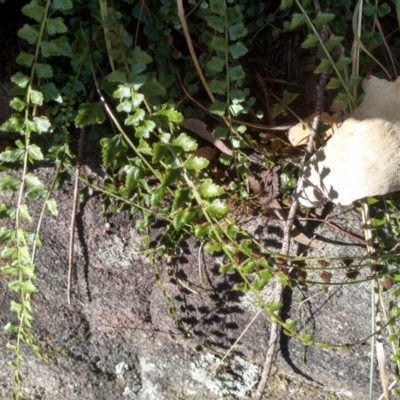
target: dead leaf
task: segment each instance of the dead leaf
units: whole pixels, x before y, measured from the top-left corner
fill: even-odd
[[[194,153],[196,156],[204,158],[208,160],[209,161],[213,161],[211,160],[215,159],[217,151],[215,147],[210,146],[206,146],[200,148],[195,151],[194,152]]]
[[[382,195],[400,190],[400,175],[399,171],[400,155],[400,77],[394,83],[372,76],[365,79],[362,84],[366,95],[360,107],[351,114],[336,131],[327,144],[316,152],[300,171],[299,185],[293,197],[299,200],[301,204],[307,207],[313,207],[321,205],[330,200],[336,204],[349,205],[354,201],[365,197]]]
[[[213,138],[212,134],[208,128],[208,126],[205,122],[195,118],[188,118],[184,120],[181,126],[189,130],[203,138],[211,143],[216,147],[222,152],[228,155],[232,155],[232,151],[218,138]]]
[[[297,146],[306,145],[307,143],[310,132],[310,127],[315,116],[315,113],[313,113],[302,122],[300,122],[288,130],[288,138],[292,146]],[[321,122],[325,124],[330,126],[330,129],[324,132],[324,140],[331,136],[337,128],[340,121],[334,116],[332,116],[325,112],[321,113]]]

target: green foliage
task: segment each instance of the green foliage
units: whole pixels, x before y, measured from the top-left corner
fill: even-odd
[[[350,5],[343,0],[336,6],[328,0],[323,11],[315,14],[308,2],[285,0],[275,3],[214,0],[185,3],[186,19],[204,79],[200,79],[195,63],[182,40],[182,24],[174,2],[139,2],[116,0],[107,3],[107,15],[97,1],[75,2],[68,0],[33,0],[21,9],[27,20],[17,35],[29,44],[15,59],[21,70],[14,74],[11,107],[15,112],[0,128],[21,135],[14,147],[5,149],[0,155],[0,162],[5,172],[0,182],[0,191],[21,191],[19,205],[0,205],[0,217],[12,220],[15,228],[0,227],[0,242],[6,244],[0,256],[8,262],[1,270],[12,278],[9,287],[19,295],[10,305],[17,321],[5,325],[10,338],[8,348],[15,353],[14,367],[17,397],[22,398],[21,363],[21,346],[24,342],[39,351],[31,331],[32,320],[31,295],[37,291],[35,253],[41,238],[23,227],[23,221],[31,221],[29,210],[31,200],[43,202],[43,210],[57,217],[58,209],[51,191],[34,174],[26,172],[28,163],[46,159],[55,161],[62,172],[54,180],[58,190],[70,175],[75,160],[69,147],[78,130],[84,130],[101,151],[106,177],[103,185],[102,216],[124,211],[140,215],[135,227],[143,237],[143,252],[154,258],[173,254],[185,238],[194,237],[208,252],[223,252],[229,262],[219,270],[223,273],[238,272],[244,281],[235,286],[236,290],[253,292],[259,303],[274,321],[274,312],[281,308],[281,304],[264,304],[258,294],[275,276],[286,286],[294,282],[267,249],[240,230],[238,221],[251,196],[245,178],[249,170],[248,154],[253,148],[261,153],[263,167],[283,163],[281,194],[286,195],[295,185],[294,167],[273,155],[269,157],[257,141],[259,136],[246,127],[246,123],[261,117],[266,110],[254,80],[254,71],[258,70],[279,80],[286,79],[287,63],[296,73],[304,67],[299,60],[311,55],[315,60],[314,74],[333,70],[327,88],[335,92],[336,101],[349,102],[361,78],[350,70],[353,35],[345,16]],[[203,155],[204,137],[181,125],[188,118],[208,123],[210,136],[223,141],[232,152],[215,156]],[[278,88],[268,118],[283,117],[299,96],[288,84]],[[382,17],[392,11],[384,2],[376,6],[367,4],[363,9],[366,19],[363,35],[374,45],[380,32],[375,32],[374,16]],[[279,66],[269,59],[294,30],[302,44]],[[312,344],[313,338],[294,329],[296,320],[279,321],[286,333]],[[154,222],[164,220],[166,227],[159,244],[150,243],[150,231]],[[324,43],[318,31],[325,24],[329,24],[330,35]],[[179,318],[164,288],[163,294],[177,323]],[[377,228],[387,221],[382,215],[373,219]],[[369,61],[362,59],[361,66],[369,71]],[[80,192],[83,197],[91,195],[92,189]],[[161,287],[159,272],[155,272]]]

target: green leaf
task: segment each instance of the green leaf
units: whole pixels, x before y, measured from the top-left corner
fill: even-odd
[[[215,15],[212,15],[207,18],[207,24],[212,28],[216,30],[217,32],[222,33],[225,31],[225,22],[223,17]]]
[[[61,36],[54,39],[50,41],[56,45],[58,49],[59,55],[63,56],[72,57],[72,55],[71,46],[67,37],[65,36]],[[82,59],[86,54],[87,53],[82,53]]]
[[[25,88],[29,82],[30,80],[30,78],[26,75],[21,72],[17,72],[11,77],[11,81],[15,84],[22,88]]]
[[[299,95],[299,93],[297,93],[289,92],[289,91],[285,89],[282,96],[282,101],[287,105],[288,105],[294,101]]]
[[[279,302],[272,302],[267,306],[269,307],[267,307],[270,312],[274,312],[279,310],[283,307],[283,303]]]
[[[151,198],[150,203],[151,207],[155,207],[163,200],[166,193],[166,190],[164,186],[161,186],[159,187],[150,191],[151,195]]]
[[[319,40],[317,36],[313,34],[308,34],[307,38],[301,45],[302,48],[310,48],[314,47],[318,44]]]
[[[18,98],[13,98],[10,103],[10,107],[17,111],[21,111],[25,108],[26,104],[26,103]]]
[[[231,7],[227,9],[227,15],[228,25],[230,25],[243,21],[243,14],[241,10],[241,6],[240,5],[236,5],[233,7]]]
[[[40,148],[36,145],[34,144],[30,144],[27,149],[28,151],[29,157],[31,161],[42,160],[44,159],[43,155]]]
[[[46,205],[48,209],[52,215],[56,216],[58,215],[58,211],[57,204],[54,198],[53,198],[46,200]]]
[[[28,281],[26,281],[21,284],[21,289],[27,293],[34,293],[38,292],[38,290],[30,280]]]
[[[247,54],[248,50],[247,47],[240,42],[236,42],[236,43],[230,46],[229,47],[229,51],[231,54],[233,59],[237,59],[242,56],[246,54]]]
[[[224,115],[226,111],[227,104],[222,102],[218,100],[215,100],[213,104],[211,105],[209,109],[211,113],[221,116],[225,116]]]
[[[255,290],[257,291],[261,291],[266,285],[269,281],[270,280],[260,279],[256,279],[253,283],[252,285]]]
[[[192,170],[199,171],[205,168],[209,165],[209,161],[206,159],[202,157],[198,157],[192,154],[190,154],[188,158],[184,164],[184,168],[188,170]]]
[[[242,22],[229,26],[229,32],[230,40],[234,41],[247,35],[248,31],[246,27],[244,26]]]
[[[241,65],[236,65],[238,66],[230,67],[229,70],[229,77],[230,81],[234,81],[244,79],[246,75]]]
[[[152,62],[153,62],[153,60],[151,56],[144,51],[142,51],[140,46],[136,46],[138,47],[135,47],[132,53],[129,58],[130,61],[132,62],[144,64],[148,64]]]
[[[49,18],[46,20],[47,32],[49,35],[53,35],[57,33],[64,33],[68,31],[67,27],[64,23],[62,18],[60,17],[56,17],[58,18]]]
[[[207,198],[219,196],[223,194],[224,194],[224,190],[219,186],[213,183],[211,179],[206,179],[197,189],[199,193],[203,198]]]
[[[124,71],[119,70],[115,70],[106,77],[110,82],[116,82],[125,83],[127,79],[126,72]]]
[[[351,91],[361,82],[363,78],[359,76],[351,75],[349,81],[347,82],[348,88]]]
[[[16,207],[7,205],[5,204],[1,204],[0,207],[0,218],[4,218],[13,219],[15,218],[16,211]]]
[[[135,137],[140,138],[148,138],[150,137],[150,133],[156,128],[156,124],[152,121],[148,120],[145,120],[136,128]]]
[[[208,60],[207,67],[210,69],[217,72],[222,72],[225,66],[225,60],[221,58],[213,56],[209,62]]]
[[[341,84],[341,83],[340,79],[332,77],[329,81],[327,85],[326,86],[327,89],[336,89],[340,88]]]
[[[29,25],[26,24],[17,32],[19,37],[25,40],[30,44],[34,45],[39,35],[39,33]]]
[[[17,302],[13,300],[12,299],[11,304],[10,310],[14,312],[19,313],[23,310],[23,306],[22,304]]]
[[[386,2],[378,6],[378,14],[379,18],[382,18],[391,12],[391,8]],[[396,7],[398,7],[398,3],[394,3],[396,4]]]
[[[330,69],[332,65],[330,61],[327,59],[322,59],[319,65],[315,68],[313,72],[316,74],[317,74],[321,73]]]
[[[51,126],[51,124],[48,118],[44,116],[40,116],[42,117],[34,117],[34,121],[37,132],[40,133],[48,132],[50,130]]]
[[[334,14],[319,12],[316,18],[312,21],[316,28],[318,29],[323,26],[322,25],[326,24],[335,18],[335,14]]]
[[[126,152],[127,146],[125,143],[121,134],[120,134],[110,138],[104,138],[99,141],[102,147],[102,151],[103,161],[106,166],[111,166],[116,159],[119,154]]]
[[[154,78],[152,78],[151,81],[144,83],[142,87],[142,91],[146,98],[153,96],[165,96],[166,94],[166,89]]]
[[[165,187],[169,186],[180,179],[182,175],[182,168],[167,168],[163,177],[162,182],[162,186]]]
[[[332,50],[344,40],[344,37],[340,36],[331,35],[329,39],[325,44],[325,48],[326,47],[328,51],[330,51]]]
[[[305,20],[305,14],[293,13],[292,18],[290,25],[290,29],[292,30],[304,24]]]
[[[5,274],[15,276],[19,275],[20,271],[21,270],[17,267],[13,266],[9,264],[8,264],[1,268],[1,271]],[[15,253],[17,253],[16,251]]]
[[[172,220],[172,224],[174,228],[176,231],[180,231],[182,228],[184,223],[183,218],[184,210],[180,210],[176,212],[173,212],[171,215]]]
[[[30,101],[34,104],[41,106],[43,103],[43,94],[39,91],[35,90],[31,90],[30,93]]]
[[[152,150],[148,143],[144,140],[141,137],[139,140],[139,145],[137,148],[138,152],[151,156],[152,154]]]
[[[223,81],[211,80],[211,81],[209,85],[209,89],[210,89],[212,93],[216,93],[218,94],[225,95],[227,87],[227,83],[224,79]]]
[[[47,41],[41,41],[40,46],[41,52],[43,57],[58,56],[60,55],[60,52],[58,47],[56,43],[52,41],[51,42]]]
[[[280,10],[284,10],[291,7],[293,3],[293,0],[281,0]]]
[[[32,220],[32,219],[29,213],[28,208],[26,204],[22,205],[20,205],[19,210],[20,216],[26,219],[31,222]]]
[[[32,54],[30,54],[23,51],[22,50],[16,59],[16,63],[20,65],[25,65],[23,66],[31,67],[34,59],[36,57]]]
[[[28,4],[23,7],[21,11],[23,14],[37,21],[37,22],[41,22],[42,19],[45,11],[45,8],[37,4]]]
[[[340,71],[344,69],[345,67],[351,63],[351,58],[347,57],[346,57],[343,55],[341,55],[339,60],[336,64],[336,66],[339,70]]]
[[[75,119],[75,123],[78,128],[81,128],[88,125],[92,125],[98,123],[102,124],[105,120],[105,114],[102,102],[98,102],[94,103],[82,103],[79,109],[78,114]]]
[[[209,252],[220,252],[222,250],[222,246],[221,243],[215,243],[207,242],[204,247],[204,251]]]
[[[227,42],[224,38],[216,36],[214,36],[211,41],[210,46],[214,49],[218,51],[222,51],[224,52],[227,50],[228,46]]]
[[[205,223],[207,224],[197,225],[196,225],[194,234],[196,238],[200,238],[203,239],[207,238],[210,232],[211,228],[209,223]]]
[[[196,141],[185,133],[181,133],[176,139],[172,141],[172,145],[177,146],[183,148],[184,151],[193,151],[197,149],[198,145]]]
[[[53,82],[49,82],[49,83],[41,85],[40,88],[44,98],[44,101],[54,100],[60,103],[62,102],[62,98],[59,91]]]
[[[14,235],[14,230],[12,230],[8,228],[4,227],[0,227],[0,243],[2,243],[11,239]]]
[[[0,181],[0,191],[5,191],[9,190],[12,191],[16,191],[19,189],[20,185],[20,180],[11,176],[7,175],[4,175]]]
[[[170,153],[167,145],[159,142],[158,142],[153,145],[153,158],[152,160],[153,164],[156,164],[167,157]]]
[[[176,210],[179,208],[184,204],[190,203],[192,199],[192,192],[190,188],[180,188],[175,191],[175,195],[172,207],[172,210]]]
[[[153,114],[159,121],[160,122],[164,124],[171,123],[181,124],[183,121],[183,115],[179,112],[175,110],[172,106],[164,105],[161,110],[157,111]]]
[[[374,228],[377,228],[385,225],[387,222],[385,215],[384,215],[380,218],[371,218]]]
[[[225,0],[210,0],[210,8],[211,12],[223,16],[225,15],[225,11],[226,7]]]
[[[134,125],[135,126],[141,121],[145,118],[145,111],[141,109],[137,109],[135,113],[133,115],[129,115],[126,119],[125,121],[125,125],[130,126]]]
[[[279,103],[275,103],[273,106],[272,111],[272,115],[274,119],[276,117],[285,111],[285,108],[283,104]]]
[[[127,84],[122,84],[124,85],[119,85],[117,89],[113,92],[113,97],[116,98],[122,99],[123,98],[129,98],[131,97],[131,93],[132,87]]]
[[[348,103],[349,99],[349,95],[346,93],[338,93],[333,102],[336,103]]]
[[[210,206],[207,207],[206,210],[210,215],[211,216],[216,217],[218,218],[223,216],[229,211],[229,207],[223,202],[219,199],[215,199]]]
[[[53,5],[54,9],[59,10],[67,10],[72,8],[73,6],[72,0],[54,0],[53,3]]]
[[[23,161],[24,151],[25,153],[24,149],[7,149],[0,154],[0,161],[3,162],[8,162],[12,163],[21,162]]]
[[[226,139],[227,139],[228,135],[230,131],[230,128],[226,126],[220,125],[218,125],[214,130],[212,133],[212,134],[215,138]]]
[[[41,180],[31,173],[29,173],[25,175],[25,180],[27,184],[30,188],[39,188],[37,187],[43,188],[44,186],[44,184],[40,181]]]
[[[130,113],[133,107],[132,103],[130,99],[127,99],[123,101],[116,107],[116,110],[119,112],[123,112]]]

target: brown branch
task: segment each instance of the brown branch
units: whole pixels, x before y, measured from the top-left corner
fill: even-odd
[[[313,120],[311,131],[308,140],[306,152],[301,163],[301,167],[310,158],[313,152],[314,142],[321,117],[321,114],[323,110],[323,99],[326,83],[331,71],[329,70],[321,74],[316,90],[317,92],[317,101],[315,111],[315,116]],[[260,381],[254,396],[254,400],[261,400],[269,376],[272,368],[273,359],[279,338],[279,324],[273,322],[271,325],[270,337],[266,356]],[[290,234],[294,219],[299,205],[299,201],[294,201],[291,206],[286,224],[285,223],[284,236],[281,251],[282,254],[288,254],[290,245]],[[283,298],[284,285],[278,283],[275,291],[274,302],[282,302]],[[321,29],[321,38],[326,38],[327,27],[324,25]],[[317,12],[320,11],[318,0],[314,0],[315,8]],[[280,318],[280,310],[276,310],[275,315]],[[318,10],[315,3],[318,4],[319,9]]]
[[[75,169],[75,176],[74,189],[72,210],[71,217],[70,232],[70,236],[68,256],[68,267],[67,290],[67,298],[68,304],[71,304],[72,273],[73,269],[73,252],[75,232],[75,225],[78,206],[79,180],[80,169],[82,161],[83,145],[85,133],[84,127],[80,132],[79,147],[77,159]]]

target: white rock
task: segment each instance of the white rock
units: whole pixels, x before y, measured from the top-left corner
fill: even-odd
[[[362,85],[365,92],[365,97],[359,108],[343,123],[324,147],[318,150],[304,166],[300,172],[299,184],[293,196],[304,206],[309,207],[320,206],[329,200],[336,204],[349,205],[354,201],[365,197],[382,195],[400,190],[400,77],[394,83],[371,76],[363,81]]]

